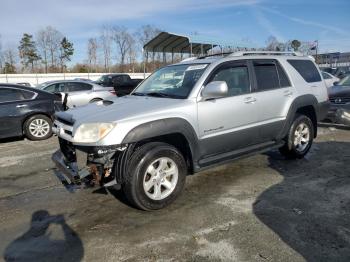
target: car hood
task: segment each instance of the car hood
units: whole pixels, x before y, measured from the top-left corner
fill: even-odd
[[[335,97],[350,97],[350,86],[332,86],[328,91],[329,96],[330,98]]]
[[[155,115],[168,110],[172,111],[176,108],[188,105],[190,102],[186,99],[176,99],[136,96],[123,96],[125,97],[116,98],[106,101],[102,101],[71,109],[65,112],[60,112],[56,113],[56,117],[75,124],[97,122],[117,122],[121,120],[125,120],[137,118],[141,118],[144,116]]]

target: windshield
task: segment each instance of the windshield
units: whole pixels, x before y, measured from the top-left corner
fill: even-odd
[[[183,99],[187,97],[196,83],[203,73],[208,64],[196,64],[194,65],[176,65],[165,67],[160,69],[154,73],[144,81],[142,83],[131,95],[144,95],[162,97],[176,98]]]
[[[52,81],[46,81],[48,82],[44,82],[35,86],[37,87],[35,88],[42,89],[49,85],[50,84],[54,82]]]
[[[347,76],[341,80],[338,84],[339,85],[346,86],[350,86],[350,75],[348,76]]]
[[[109,87],[113,86],[112,77],[113,76],[109,76],[106,75],[102,76],[96,81],[94,82],[102,86]]]

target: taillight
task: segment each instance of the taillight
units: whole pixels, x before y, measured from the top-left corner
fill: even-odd
[[[116,95],[116,91],[112,90],[114,91],[110,90],[109,92],[114,95]]]

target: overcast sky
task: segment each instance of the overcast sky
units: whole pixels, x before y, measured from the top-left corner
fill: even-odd
[[[350,0],[317,1],[313,0],[296,0],[290,1],[268,0],[176,0],[169,1],[163,0],[45,0],[0,0],[0,33],[4,47],[13,45],[18,46],[18,41],[24,32],[34,34],[40,29],[50,25],[56,28],[73,41],[76,51],[73,61],[81,61],[86,58],[86,42],[89,37],[98,37],[99,31],[103,25],[122,25],[134,30],[143,25],[150,24],[163,30],[181,34],[189,34],[194,32],[214,38],[225,39],[232,42],[236,39],[246,39],[258,46],[264,46],[267,38],[272,34],[282,41],[293,39],[305,41],[319,40],[320,51],[350,51]]]

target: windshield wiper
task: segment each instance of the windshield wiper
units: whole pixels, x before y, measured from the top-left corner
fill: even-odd
[[[135,92],[130,95],[141,96],[145,96],[146,94],[139,92]]]
[[[169,94],[156,92],[151,92],[149,93],[144,94],[148,96],[158,97],[171,98],[182,99],[185,97],[173,94]]]

